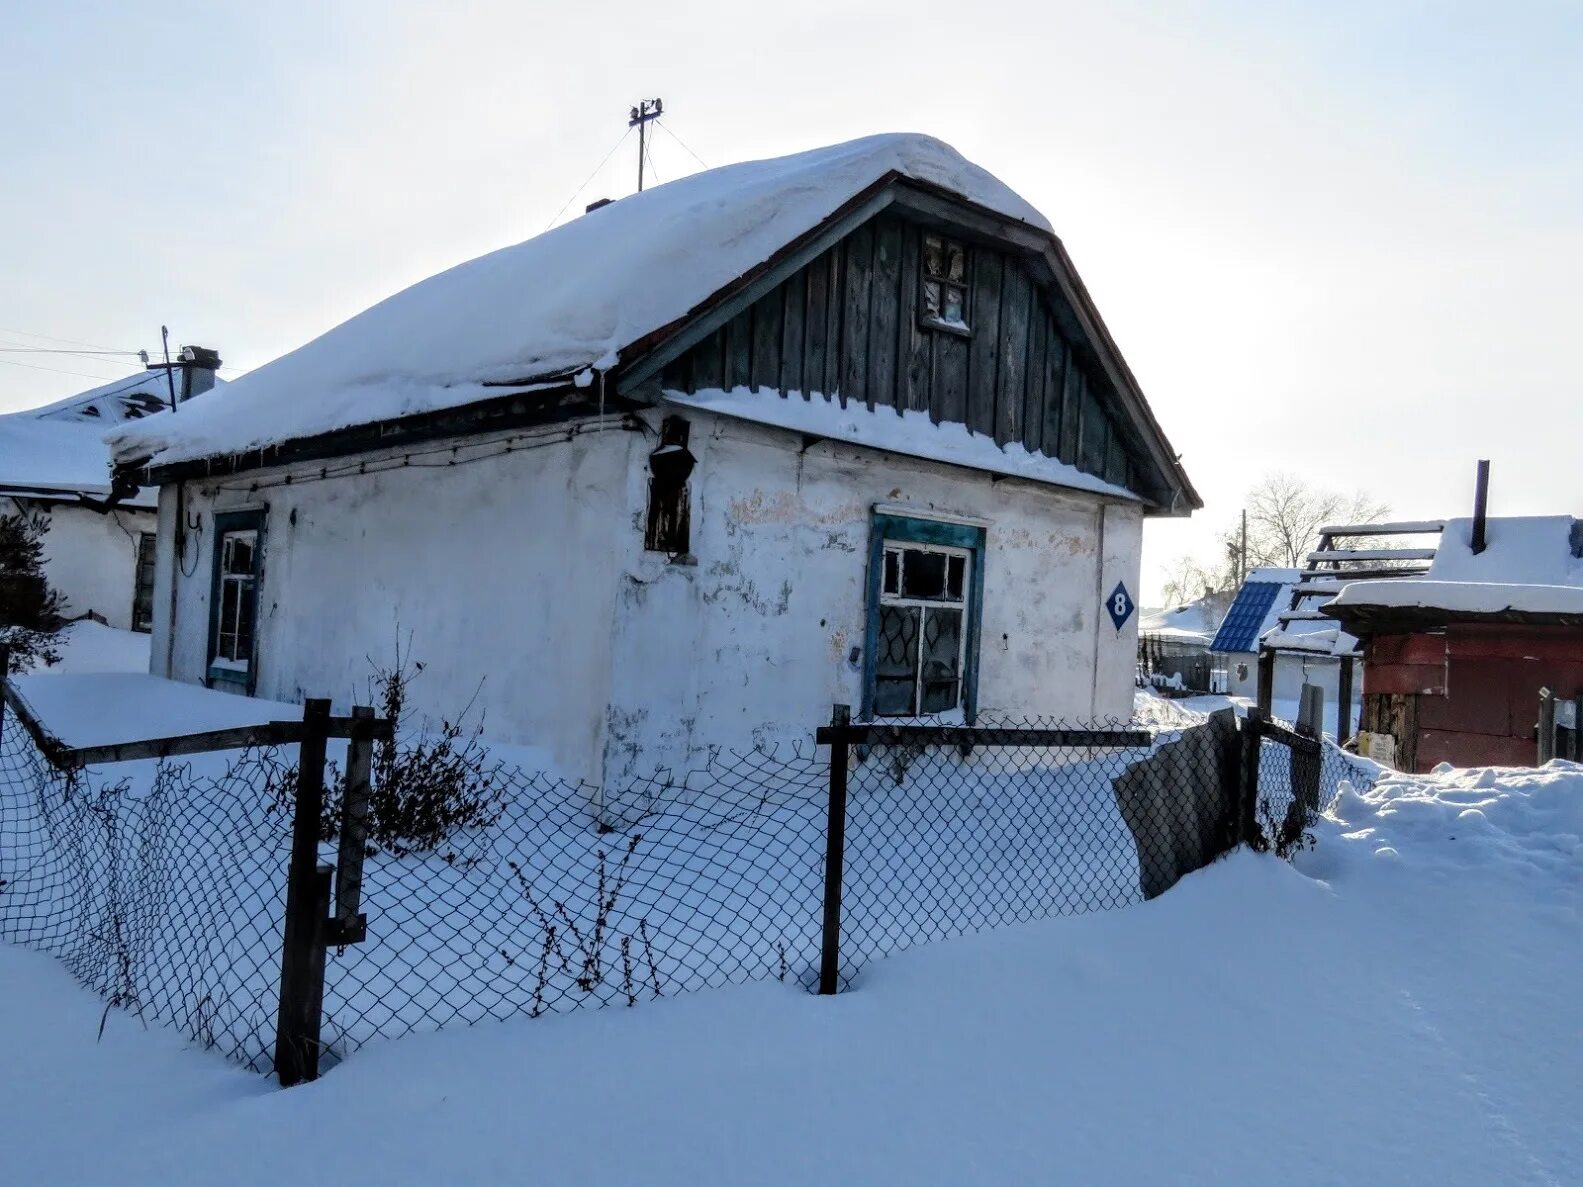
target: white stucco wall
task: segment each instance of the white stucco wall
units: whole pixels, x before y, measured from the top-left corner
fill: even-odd
[[[1059,717],[1075,722],[1131,716],[1136,646],[1136,614],[1117,632],[1101,603],[1119,580],[1137,590],[1142,518],[1138,505],[826,441],[805,448],[798,434],[687,409],[697,467],[691,481],[693,566],[671,563],[661,554],[643,553],[636,522],[626,537],[634,543],[617,602],[607,778],[617,781],[660,765],[682,765],[703,745],[742,747],[759,742],[807,742],[836,702],[860,706],[871,515],[875,504],[906,506],[916,516],[966,517],[987,522],[978,702],[984,712]],[[645,471],[634,466],[629,485],[632,507],[644,506]],[[664,692],[654,677],[662,672],[679,674]]]
[[[363,692],[370,656],[388,663],[400,628],[427,669],[412,688],[418,711],[452,716],[475,697],[491,739],[545,746],[568,772],[596,782],[693,762],[703,747],[810,739],[835,702],[860,705],[870,521],[874,504],[903,504],[918,516],[965,516],[987,522],[979,704],[985,709],[1079,720],[1130,716],[1137,616],[1118,633],[1101,602],[1119,580],[1137,590],[1142,516],[1134,504],[828,442],[805,446],[800,435],[689,410],[697,467],[691,483],[693,566],[642,550],[648,456],[656,436],[612,428],[456,467],[398,469],[326,479],[271,470],[186,485],[186,508],[178,518],[173,487],[162,492],[163,533],[155,615],[166,616],[176,521],[198,522],[179,573],[171,675],[201,681],[206,667],[214,512],[267,506],[257,693],[288,700],[326,694],[344,705]],[[163,671],[166,637],[161,623],[154,637],[154,670]]]
[[[419,464],[362,475],[280,484],[283,471],[260,471],[221,481],[186,484],[185,520],[201,525],[190,537],[178,584],[171,675],[191,682],[205,679],[216,511],[267,508],[260,606],[257,695],[291,701],[323,695],[344,706],[366,700],[370,663],[393,664],[397,645],[426,668],[411,686],[413,709],[432,718],[454,717],[471,704],[491,739],[544,745],[571,774],[592,775],[590,756],[600,754],[610,668],[610,626],[625,508],[625,470],[635,434],[613,429],[567,441],[515,445],[512,452],[449,467],[449,453],[427,454]],[[153,641],[156,671],[163,660],[166,636],[158,630]],[[161,505],[174,525],[174,489],[166,488]],[[157,587],[156,613],[168,613]]]
[[[44,539],[45,571],[49,583],[66,598],[65,617],[72,618],[92,612],[102,616],[110,626],[130,630],[134,592],[137,543],[140,533],[155,531],[155,514],[149,510],[118,508],[105,513],[65,503],[42,508],[26,500],[7,500],[7,512],[43,510],[51,523]]]

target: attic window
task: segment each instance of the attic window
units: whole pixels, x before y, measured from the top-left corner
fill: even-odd
[[[933,234],[926,234],[924,238],[921,322],[926,326],[961,334],[971,333],[968,320],[967,253],[964,244]]]

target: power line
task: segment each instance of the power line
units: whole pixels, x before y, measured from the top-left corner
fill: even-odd
[[[6,365],[95,379],[103,381],[113,379],[118,377],[83,372],[66,370],[58,368],[42,366],[35,364],[0,359],[0,365]]]
[[[62,343],[99,350],[110,350],[98,344],[94,344],[72,339],[0,327],[0,333],[27,338],[33,338]],[[137,353],[133,351],[124,353]]]
[[[125,356],[138,357],[138,352],[134,351],[106,350],[87,350],[55,348],[22,347],[0,346],[0,353],[40,353],[75,356]]]
[[[595,178],[625,141],[632,134],[630,125],[625,133],[618,140],[587,178],[569,198],[560,210],[556,213],[545,227],[546,231],[553,227],[558,220]]]
[[[709,168],[708,164],[695,152],[661,120],[657,120],[655,125],[663,130],[705,169]]]

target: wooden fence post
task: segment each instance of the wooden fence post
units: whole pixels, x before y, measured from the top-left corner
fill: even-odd
[[[318,846],[322,823],[325,767],[330,701],[322,699],[305,700],[291,853],[287,875],[275,1065],[280,1084],[288,1086],[318,1078],[326,932],[331,867],[318,863]]]
[[[366,938],[366,917],[360,911],[361,884],[367,839],[373,740],[371,731],[359,733],[355,723],[373,721],[374,711],[370,706],[356,706],[352,711],[354,726],[347,750],[347,763],[337,864],[335,868],[335,910],[327,941],[339,945],[357,943]]]
[[[1308,814],[1316,814],[1319,810],[1322,757],[1324,694],[1321,686],[1306,684],[1302,685],[1299,714],[1295,732],[1321,743],[1312,753],[1304,753],[1294,748],[1290,750],[1289,767],[1292,794],[1295,802],[1302,805]]]
[[[1539,714],[1537,736],[1537,765],[1544,765],[1555,757],[1556,711],[1556,699],[1550,688],[1541,688],[1539,695]]]
[[[1241,737],[1241,763],[1239,809],[1242,842],[1252,844],[1259,834],[1256,810],[1264,712],[1256,706],[1248,709],[1242,724]]]
[[[844,867],[844,836],[846,817],[848,772],[850,744],[845,737],[837,736],[830,742],[829,796],[825,866],[822,941],[819,987],[820,995],[830,995],[838,992],[842,886]],[[831,726],[840,727],[850,724],[850,706],[837,704],[833,708]]]
[[[1324,696],[1322,687],[1305,683],[1301,688],[1298,718],[1296,724],[1296,732],[1312,737],[1319,738],[1323,733]]]
[[[1272,713],[1276,652],[1260,645],[1257,661],[1257,680],[1256,701],[1262,715],[1268,718]]]
[[[1352,709],[1355,659],[1351,656],[1346,656],[1341,659],[1339,676],[1337,745],[1344,747],[1353,735],[1354,720]]]

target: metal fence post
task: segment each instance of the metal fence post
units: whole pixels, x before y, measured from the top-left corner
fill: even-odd
[[[1242,724],[1241,737],[1241,769],[1239,806],[1240,810],[1242,841],[1251,845],[1259,835],[1256,811],[1259,778],[1260,752],[1262,744],[1263,711],[1256,706],[1248,709]]]
[[[9,689],[10,675],[10,648],[8,644],[0,643],[0,738],[3,738],[4,721],[6,706],[4,692]]]
[[[844,864],[844,841],[850,744],[846,738],[838,734],[830,741],[829,792],[824,888],[824,902],[819,990],[823,996],[838,992],[842,884]],[[831,726],[838,728],[850,724],[850,706],[837,704],[833,708]]]
[[[287,877],[275,1065],[280,1084],[288,1086],[318,1078],[326,926],[330,886],[330,867],[317,862],[324,793],[324,780],[330,701],[322,699],[305,700],[291,853]]]

